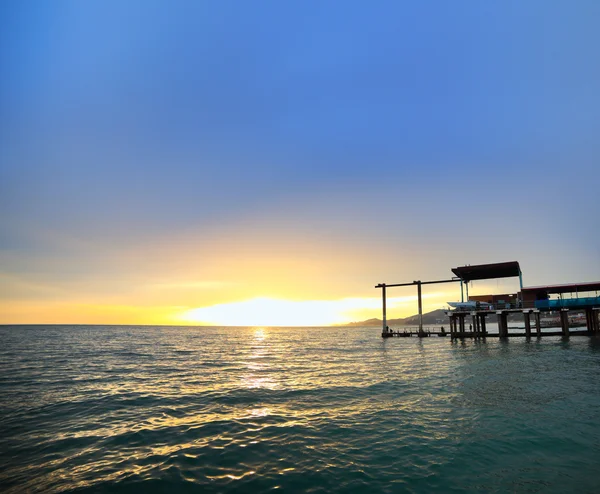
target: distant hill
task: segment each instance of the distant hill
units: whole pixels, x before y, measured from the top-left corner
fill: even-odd
[[[445,315],[445,310],[441,309],[439,309],[423,314],[423,325],[443,324],[448,322],[448,316]],[[414,315],[406,318],[387,319],[388,326],[418,325],[419,321],[419,315]],[[382,319],[373,318],[364,321],[354,322],[343,325],[346,326],[351,326],[355,327],[362,326],[382,326]]]
[[[445,313],[446,309],[439,309],[423,314],[423,325],[433,325],[440,324],[444,325],[449,323],[448,317]],[[419,317],[418,314],[403,318],[387,319],[387,325],[391,327],[400,326],[418,326],[419,322]],[[377,318],[373,318],[364,321],[354,322],[343,325],[344,326],[360,327],[365,326],[382,326],[382,320]],[[513,313],[508,316],[508,322],[523,322],[523,317],[521,313]],[[487,322],[493,323],[497,322],[497,316],[492,310],[487,318]],[[469,319],[467,319],[467,324],[471,323]]]

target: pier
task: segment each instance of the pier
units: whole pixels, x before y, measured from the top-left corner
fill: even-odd
[[[456,338],[507,338],[511,337],[540,338],[544,336],[586,336],[600,334],[600,281],[527,287],[524,287],[522,274],[518,261],[459,267],[451,269],[455,276],[450,279],[423,282],[419,281],[396,284],[378,284],[376,288],[382,288],[383,322],[382,337],[428,337],[432,336]],[[424,328],[422,309],[422,285],[459,282],[461,291],[461,302],[452,303],[456,308],[446,311],[450,329]],[[410,286],[417,285],[419,325],[414,328],[391,329],[387,326],[386,289],[390,287]],[[478,295],[469,297],[469,283],[475,280],[484,280],[510,277],[518,277],[520,290],[515,294]],[[560,331],[542,331],[541,316],[544,313],[558,314]],[[585,318],[585,329],[572,331],[569,325],[569,311],[581,311]],[[523,318],[524,332],[520,329],[518,333],[509,331],[508,320],[509,316]],[[486,320],[492,314],[496,316],[498,325],[498,333],[488,333]]]

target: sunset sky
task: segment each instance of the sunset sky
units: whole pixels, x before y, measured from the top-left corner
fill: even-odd
[[[9,1],[0,4],[0,323],[214,324],[223,325],[320,325],[381,317],[379,284],[447,278],[458,265],[518,260],[527,285],[600,280],[600,1],[585,1],[267,1]],[[416,313],[414,288],[390,290],[389,318]],[[438,285],[425,289],[425,311],[459,298],[458,286]],[[518,279],[475,285],[472,293],[515,291]]]

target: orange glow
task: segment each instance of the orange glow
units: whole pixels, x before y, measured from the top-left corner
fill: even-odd
[[[240,301],[213,304],[202,307],[193,307],[181,305],[131,305],[53,302],[28,302],[24,301],[0,302],[0,324],[86,324],[193,325],[254,326],[323,326],[347,323],[381,317],[381,301],[380,297],[358,298],[347,298],[336,300],[293,300],[265,297],[259,297]],[[405,297],[391,297],[387,298],[388,318],[405,317],[416,313],[416,295]],[[425,311],[440,308],[447,297],[445,293],[423,294]]]
[[[351,298],[327,301],[295,301],[267,298],[262,297],[238,302],[220,304],[188,310],[180,314],[180,320],[189,323],[212,325],[241,326],[313,326],[341,324],[374,317],[381,317],[381,298]],[[416,297],[392,297],[387,299],[388,311],[401,310],[409,315],[414,313],[413,307]],[[424,295],[425,299],[434,297],[439,294]]]

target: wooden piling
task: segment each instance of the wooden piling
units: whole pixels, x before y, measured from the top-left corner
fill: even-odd
[[[523,313],[525,326],[526,338],[529,339],[531,338],[531,329],[530,312],[528,311],[524,311]]]
[[[561,309],[560,314],[561,325],[563,336],[568,337],[569,335],[569,328],[568,313],[568,309]]]
[[[386,286],[385,284],[381,284],[382,292],[382,306],[383,312],[382,316],[383,326],[382,330],[385,334],[387,331],[387,325],[386,304]]]
[[[504,338],[508,337],[508,330],[507,313],[502,311],[498,311],[497,313],[498,317],[498,321],[499,333],[500,338]]]
[[[422,291],[421,282],[420,280],[415,283],[417,283],[418,299],[418,304],[419,326],[419,330],[422,331],[423,329],[423,324],[422,303]]]
[[[457,328],[456,314],[450,314],[449,318],[450,320],[450,333],[451,339],[452,339],[456,338]]]
[[[540,313],[539,311],[535,311],[534,314],[536,329],[536,336],[539,338],[541,338],[541,328]]]
[[[592,308],[587,308],[585,311],[587,331],[591,334],[595,332],[595,328],[594,313]]]

